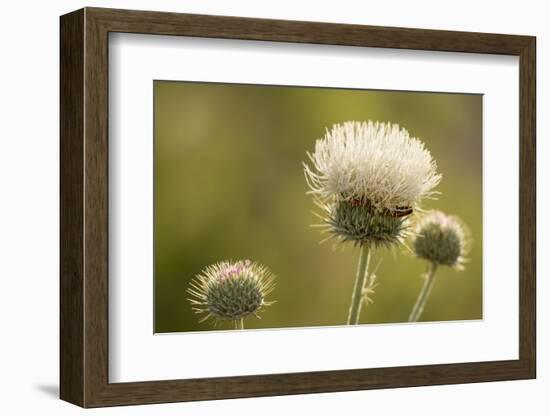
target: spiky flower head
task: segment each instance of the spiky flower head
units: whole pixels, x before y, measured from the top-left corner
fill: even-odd
[[[274,276],[264,265],[248,260],[239,261],[222,261],[207,267],[191,282],[188,292],[191,296],[190,301],[195,312],[204,315],[201,322],[211,317],[217,321],[238,320],[253,315],[257,317],[259,312],[265,307],[274,302],[266,302],[266,297],[274,288]]]
[[[378,246],[388,246],[395,243],[401,242],[408,235],[407,230],[409,220],[404,216],[400,216],[384,211],[379,210],[367,202],[355,201],[345,201],[335,200],[328,203],[318,204],[325,213],[320,216],[324,222],[321,226],[325,228],[329,231],[331,237],[335,237],[342,242],[350,241],[357,245],[368,243]]]
[[[421,218],[415,229],[413,244],[413,249],[416,256],[427,260],[437,265],[442,265],[452,267],[461,270],[465,262],[465,257],[469,250],[470,242],[468,229],[458,217],[446,214],[439,211],[432,211]]]
[[[362,122],[350,121],[342,124],[337,124],[327,131],[324,137],[316,141],[314,153],[307,153],[312,166],[304,163],[305,176],[310,189],[309,193],[313,195],[316,202],[325,212],[324,221],[330,232],[343,241],[351,240],[358,244],[371,243],[388,245],[402,240],[408,224],[406,217],[413,212],[423,198],[434,196],[433,188],[441,181],[434,159],[421,141],[409,135],[407,131],[396,124],[375,122]]]

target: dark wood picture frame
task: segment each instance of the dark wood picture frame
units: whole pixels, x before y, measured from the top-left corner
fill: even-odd
[[[536,333],[535,318],[536,213],[535,82],[536,42],[534,37],[524,36],[336,24],[92,8],[86,8],[62,16],[60,20],[60,133],[61,137],[60,170],[61,204],[60,224],[60,395],[62,399],[83,407],[91,407],[341,391],[536,378]],[[108,376],[108,43],[109,32],[117,32],[337,45],[512,55],[519,56],[520,76],[520,139],[518,144],[520,157],[519,214],[519,360],[513,360],[281,374],[123,383],[110,383]]]

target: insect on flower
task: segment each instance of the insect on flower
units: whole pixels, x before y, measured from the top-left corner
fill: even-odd
[[[411,207],[397,207],[395,210],[390,212],[390,216],[391,215],[398,218],[405,217],[413,213],[413,208]]]

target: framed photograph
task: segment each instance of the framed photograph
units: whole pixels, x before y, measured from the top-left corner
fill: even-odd
[[[92,8],[86,8],[61,16],[61,147],[60,398],[83,407],[93,407],[525,379],[536,377],[535,288],[536,211],[535,142],[535,37]]]

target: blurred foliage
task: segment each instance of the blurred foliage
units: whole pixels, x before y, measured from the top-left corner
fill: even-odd
[[[315,207],[307,192],[302,165],[315,143],[332,124],[350,120],[378,120],[398,123],[424,142],[436,160],[443,179],[437,190],[441,192],[438,200],[425,202],[424,208],[435,208],[460,216],[471,229],[473,245],[465,271],[459,272],[446,268],[439,268],[436,283],[421,320],[430,321],[482,319],[482,95],[428,93],[155,81],[155,332],[171,332],[213,330],[212,325],[199,322],[189,305],[186,289],[190,280],[207,265],[225,259],[251,259],[267,265],[276,275],[276,287],[270,299],[278,301],[261,315],[261,319],[251,318],[246,321],[246,328],[301,327],[344,324],[347,317],[358,254],[352,245],[319,244],[322,235],[309,225],[320,222],[312,213]],[[372,263],[377,269],[378,283],[373,304],[363,308],[361,323],[393,323],[406,321],[422,285],[426,264],[400,249],[375,251]]]

